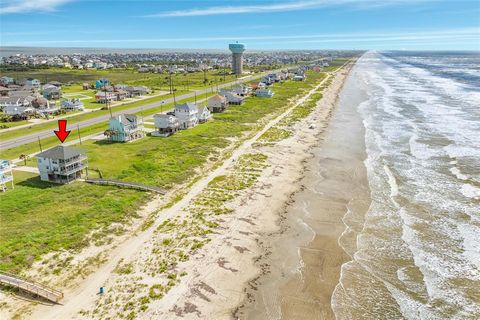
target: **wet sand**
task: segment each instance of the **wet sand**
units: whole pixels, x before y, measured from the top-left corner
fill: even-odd
[[[363,162],[366,157],[364,139],[364,128],[360,117],[356,110],[356,104],[362,98],[353,96],[344,88],[340,95],[337,106],[327,129],[320,138],[318,146],[312,150],[313,158],[306,163],[300,191],[292,196],[292,203],[284,213],[280,232],[270,236],[264,247],[268,254],[257,263],[268,264],[270,272],[253,281],[248,291],[253,298],[237,311],[239,318],[252,319],[335,319],[331,306],[331,300],[333,292],[338,283],[342,264],[350,260],[350,256],[356,249],[355,229],[361,230],[363,223],[363,217],[370,204],[370,197],[365,167]],[[346,229],[343,219],[347,219],[352,229]]]

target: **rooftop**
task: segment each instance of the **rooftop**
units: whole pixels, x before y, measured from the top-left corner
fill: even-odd
[[[38,157],[64,160],[81,155],[85,155],[84,151],[80,149],[70,147],[66,147],[62,145],[61,145],[54,147],[38,154],[36,155],[37,159]]]

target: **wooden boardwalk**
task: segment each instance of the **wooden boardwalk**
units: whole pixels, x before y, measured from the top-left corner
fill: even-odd
[[[94,184],[105,185],[112,185],[121,187],[134,189],[153,192],[165,195],[167,191],[164,189],[157,187],[153,186],[149,186],[137,183],[114,180],[98,179],[86,179],[85,182]]]
[[[12,274],[0,271],[0,284],[6,285],[23,290],[27,292],[31,293],[44,298],[50,301],[57,303],[64,297],[64,294],[60,291],[50,288],[42,284],[29,280],[20,277]]]

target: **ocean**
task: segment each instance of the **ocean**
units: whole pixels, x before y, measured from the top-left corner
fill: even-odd
[[[372,202],[365,215],[363,227],[352,237],[342,236],[338,241],[351,256],[351,261],[342,264],[340,280],[334,291],[331,304],[336,319],[480,319],[480,53],[368,52],[359,59],[351,75],[359,95],[364,97],[356,106],[365,127],[365,142],[367,157],[365,161]],[[349,219],[344,219],[349,230]]]

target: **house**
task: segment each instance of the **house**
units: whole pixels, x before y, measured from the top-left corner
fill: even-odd
[[[235,87],[231,90],[233,91],[237,94],[241,96],[248,96],[251,92],[251,87],[247,86],[243,84],[240,85]]]
[[[241,96],[232,91],[222,90],[219,93],[219,95],[224,96],[227,100],[228,104],[233,105],[239,105],[243,104],[245,98]]]
[[[24,86],[36,88],[40,88],[40,81],[38,79],[29,78],[21,80],[19,84]]]
[[[265,88],[266,86],[266,84],[262,82],[254,82],[250,84],[250,85],[252,89],[252,90],[256,90],[260,88]]]
[[[3,112],[7,115],[9,115],[13,117],[23,118],[27,118],[35,113],[35,109],[32,107],[28,105],[27,106],[21,105],[16,106],[14,105],[8,105],[3,108]]]
[[[105,78],[101,78],[101,79],[96,80],[95,84],[95,88],[97,89],[102,88],[105,86],[109,85],[109,80]]]
[[[3,77],[0,77],[0,83],[2,86],[6,86],[13,85],[14,83],[14,79],[10,77],[5,76],[1,76]]]
[[[208,108],[211,112],[216,113],[223,112],[227,107],[228,103],[226,97],[220,95],[216,95],[208,99]]]
[[[110,118],[108,130],[105,131],[105,135],[109,136],[110,140],[120,142],[127,142],[135,140],[144,137],[143,125],[143,121],[135,115],[131,114],[122,114]]]
[[[61,105],[61,109],[67,111],[84,111],[84,104],[80,101],[81,100],[77,98],[75,99],[66,99],[62,100]]]
[[[41,96],[34,96],[34,100],[31,100],[30,104],[35,110],[35,112],[44,115],[49,115],[54,113],[60,109],[60,108],[56,106],[55,102],[50,102],[45,98]]]
[[[269,89],[258,89],[255,91],[255,95],[258,97],[269,97],[267,98],[273,97],[274,93]]]
[[[84,151],[80,149],[60,145],[47,150],[36,155],[38,168],[40,175],[40,179],[43,181],[58,183],[69,183],[81,177],[85,169],[85,171],[88,178],[88,161]]]
[[[0,96],[3,96],[4,97],[9,95],[9,91],[13,90],[11,89],[0,85]]]
[[[113,92],[108,92],[98,91],[95,95],[96,102],[99,103],[105,103],[115,101],[117,100],[117,97],[115,93]]]
[[[130,96],[138,96],[145,95],[149,93],[150,93],[150,89],[144,86],[127,86],[129,87],[125,87],[124,90],[130,93]]]
[[[44,85],[43,90],[43,96],[48,99],[59,99],[62,97],[62,93],[59,87],[56,86],[51,84],[46,84],[48,85]]]
[[[85,90],[89,90],[90,88],[90,84],[88,83],[83,83],[82,87],[84,91]]]
[[[6,185],[9,181],[11,183],[11,187],[14,188],[13,176],[12,165],[10,161],[6,160],[0,160],[0,190],[2,191],[6,191]]]
[[[175,110],[175,115],[178,119],[179,123],[179,128],[182,129],[186,129],[194,126],[198,124],[199,120],[198,119],[198,112],[199,108],[196,104],[188,102],[187,103],[176,105]]]
[[[47,84],[50,85],[52,85],[57,87],[60,88],[62,87],[62,83],[61,83],[57,81],[51,81]]]
[[[167,114],[155,114],[153,117],[156,130],[150,134],[153,136],[169,136],[175,133],[175,132],[179,130],[180,125],[178,120],[175,116]]]
[[[130,97],[130,93],[124,90],[120,89],[119,89],[114,92],[114,93],[116,96],[116,100],[122,100],[126,98]]]
[[[295,81],[304,81],[305,79],[305,75],[303,74],[295,74],[292,79]]]
[[[211,117],[212,116],[210,110],[205,106],[199,106],[198,109],[198,119],[199,123],[204,123],[208,121]]]

